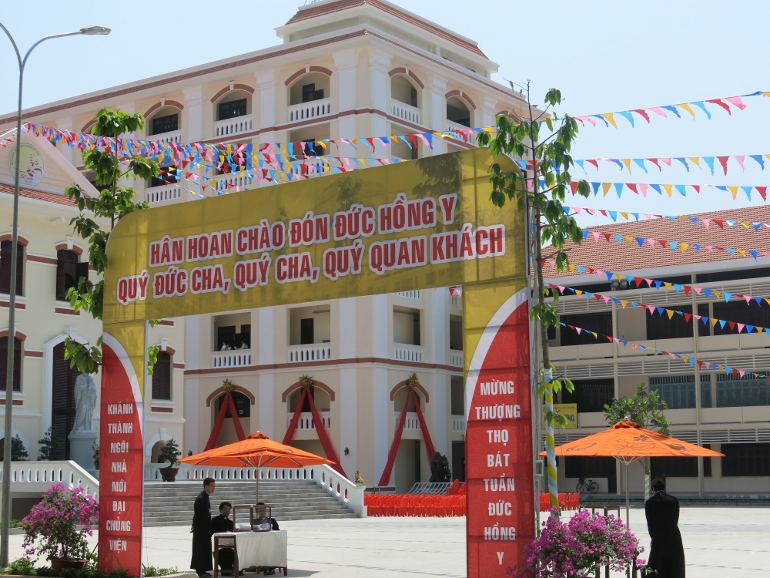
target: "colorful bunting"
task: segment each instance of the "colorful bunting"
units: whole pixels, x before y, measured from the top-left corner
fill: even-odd
[[[729,219],[715,219],[704,218],[696,216],[676,216],[612,210],[570,206],[564,205],[563,209],[566,215],[574,214],[581,215],[585,214],[591,216],[602,216],[610,218],[616,223],[619,218],[628,221],[633,221],[661,219],[691,223],[697,226],[702,226],[707,229],[712,228],[718,228],[723,230],[727,227],[731,227],[740,226],[749,231],[759,232],[762,228],[766,228],[770,229],[770,223],[754,222],[748,222]]]
[[[656,193],[661,197],[664,193],[671,198],[675,192],[679,195],[687,197],[688,192],[700,194],[704,189],[708,188],[724,192],[729,192],[735,201],[740,193],[745,194],[748,200],[752,200],[752,194],[757,193],[763,201],[767,201],[768,186],[719,185],[711,184],[666,184],[644,183],[608,182],[587,182],[594,196],[598,196],[601,191],[602,196],[607,196],[612,190],[620,198],[624,192],[628,191],[647,198],[648,194]],[[572,181],[571,186],[573,196],[577,193],[578,181]],[[545,187],[545,183],[541,181],[541,186]]]

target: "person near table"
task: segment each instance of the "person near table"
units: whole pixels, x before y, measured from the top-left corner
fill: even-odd
[[[280,529],[276,520],[271,517],[267,517],[267,508],[264,502],[257,502],[257,517],[255,518],[253,523],[255,527],[270,523],[272,531],[277,531]],[[275,575],[275,567],[262,567],[265,575]]]
[[[192,556],[190,568],[194,569],[199,577],[210,576],[209,571],[213,570],[211,538],[212,534],[212,519],[210,509],[210,496],[215,490],[215,479],[207,477],[203,481],[203,489],[195,500],[192,527],[193,538],[192,543]]]
[[[212,528],[212,533],[229,532],[234,532],[234,526],[233,522],[229,517],[232,507],[230,502],[224,501],[219,506],[219,515],[212,518],[211,524]],[[232,575],[234,566],[234,550],[231,548],[220,548],[218,554],[219,566],[223,575]]]
[[[679,508],[679,500],[665,492],[665,482],[657,477],[652,483],[653,495],[645,504],[645,514],[651,541],[650,553],[647,568],[656,572],[654,576],[658,578],[685,578],[685,557],[681,535],[678,528]]]

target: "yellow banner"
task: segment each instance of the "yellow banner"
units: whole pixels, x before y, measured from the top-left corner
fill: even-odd
[[[566,425],[562,429],[574,429],[578,428],[578,409],[576,403],[566,403],[564,404],[554,404],[554,413],[565,417],[567,421]],[[542,419],[542,427],[545,428],[545,421],[544,410],[543,408]]]
[[[491,203],[488,169],[493,160],[486,151],[475,149],[386,166],[135,212],[122,219],[113,231],[107,249],[109,264],[105,281],[104,322],[109,323],[227,311],[525,277],[524,216],[513,201],[500,210]],[[505,172],[518,170],[513,162],[504,157],[497,159]]]

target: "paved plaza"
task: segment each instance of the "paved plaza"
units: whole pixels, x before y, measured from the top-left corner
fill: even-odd
[[[281,528],[289,532],[289,577],[337,578],[360,577],[384,578],[414,576],[465,577],[465,518],[368,518],[353,519],[281,522]],[[688,578],[765,578],[770,567],[770,507],[682,507],[680,525],[686,552]],[[191,537],[188,526],[146,528],[144,564],[186,570],[190,560]],[[631,528],[648,549],[649,542],[642,508],[634,508],[631,512]],[[22,556],[22,535],[12,535],[11,540],[11,560]]]

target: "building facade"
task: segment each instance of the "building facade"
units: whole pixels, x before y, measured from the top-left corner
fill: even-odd
[[[606,428],[602,407],[618,396],[633,396],[640,382],[666,400],[673,436],[726,454],[724,458],[692,459],[652,459],[652,477],[665,475],[672,494],[770,494],[770,358],[770,334],[763,329],[770,326],[770,259],[760,255],[770,249],[764,229],[770,220],[770,209],[763,206],[684,216],[677,220],[661,219],[591,228],[582,246],[569,246],[570,263],[581,268],[549,279],[551,284],[580,291],[580,296],[567,289],[557,306],[562,324],[549,337],[551,357],[559,375],[574,380],[574,393],[561,392],[559,402],[577,405],[577,427],[556,432],[557,445]],[[611,458],[569,458],[559,465],[560,491],[573,491],[580,476],[597,480],[602,492],[622,492],[621,467]],[[639,464],[630,465],[630,491],[643,492],[643,470]],[[655,348],[668,354],[654,354]],[[758,252],[755,260],[749,251]]]
[[[412,159],[460,150],[473,145],[458,139],[432,138],[432,147],[405,139],[364,152],[347,143],[325,150],[315,144],[320,140],[405,135],[492,125],[498,112],[521,110],[523,103],[518,96],[489,78],[497,69],[473,41],[383,0],[327,0],[302,7],[277,33],[282,43],[275,47],[41,106],[26,112],[25,119],[64,130],[88,132],[96,111],[104,106],[146,115],[146,131],[133,137],[168,142],[247,143],[301,143],[307,155]],[[455,477],[463,478],[464,430],[462,383],[462,310],[459,296],[442,289],[190,317],[175,321],[175,330],[185,323],[184,392],[160,408],[184,419],[183,452],[203,450],[221,403],[223,381],[233,382],[238,413],[245,430],[259,430],[281,441],[298,402],[300,377],[310,374],[315,382],[313,397],[344,469],[351,478],[357,469],[370,484],[378,482],[406,395],[405,382],[414,373],[421,383],[420,404],[437,451],[447,455]],[[216,167],[187,165],[182,182],[170,178],[177,167],[166,167],[160,179],[139,185],[140,195],[153,206],[193,201],[220,192],[253,188],[261,184],[252,176],[219,163]],[[409,411],[391,483],[402,491],[431,476],[416,415]],[[306,408],[291,443],[308,450],[323,453]],[[146,429],[150,448],[165,437],[160,422]],[[230,416],[219,435],[218,444],[234,440],[235,430]],[[78,151],[63,146],[59,152],[75,167],[82,165]],[[9,117],[0,119],[0,130],[12,123]]]

